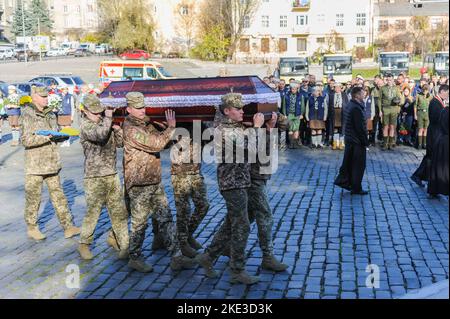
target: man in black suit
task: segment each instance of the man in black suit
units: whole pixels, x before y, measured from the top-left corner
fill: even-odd
[[[360,87],[354,87],[351,92],[352,99],[347,105],[344,118],[345,124],[345,150],[343,162],[338,176],[335,181],[335,185],[350,191],[352,195],[366,195],[369,193],[362,189],[362,181],[366,165],[366,151],[368,144],[368,137],[367,126],[364,111],[364,90]]]
[[[416,171],[411,177],[414,182],[421,187],[424,187],[422,181],[428,181],[432,155],[432,146],[436,135],[436,131],[439,127],[439,120],[442,109],[445,107],[445,102],[449,95],[449,85],[441,85],[438,90],[438,94],[431,100],[428,111],[429,121],[429,125],[427,131],[427,143],[426,153],[419,167]]]

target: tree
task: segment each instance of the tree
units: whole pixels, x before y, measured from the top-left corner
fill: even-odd
[[[178,35],[182,37],[186,44],[186,49],[187,53],[191,48],[195,35],[197,18],[196,15],[196,6],[194,0],[184,0],[178,4],[175,9],[175,16],[177,20],[176,31]]]
[[[199,44],[192,49],[191,52],[194,57],[204,60],[217,61],[224,61],[228,54],[229,40],[223,36],[224,32],[223,26],[219,25],[216,25],[208,32],[203,36]]]
[[[154,32],[155,26],[150,9],[145,0],[98,0],[100,15],[102,21],[101,32],[106,38],[110,38],[113,45],[117,50],[122,51],[135,48],[144,49],[150,51],[154,49]]]
[[[24,8],[23,12],[22,10],[23,6],[22,5],[22,0],[16,2],[16,8],[14,14],[12,26],[12,33],[16,36],[23,36],[25,32],[25,36],[30,36],[34,35],[34,30],[31,21],[30,16],[30,12]],[[24,31],[23,25],[25,26],[25,30]]]
[[[30,17],[31,25],[33,26],[33,30],[35,35],[40,34],[47,34],[51,33],[53,22],[50,18],[49,12],[44,1],[40,0],[32,0],[29,11],[30,13]]]

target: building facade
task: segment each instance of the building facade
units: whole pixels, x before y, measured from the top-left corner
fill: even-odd
[[[367,48],[373,41],[371,30],[373,10],[373,0],[344,0],[340,1],[330,0],[262,0],[259,8],[253,18],[246,18],[244,25],[244,33],[240,41],[236,55],[237,62],[256,62],[275,63],[281,57],[311,56],[317,53],[334,52],[338,53],[351,52],[356,47]]]

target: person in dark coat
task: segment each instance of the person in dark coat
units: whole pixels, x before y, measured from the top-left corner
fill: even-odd
[[[449,96],[449,85],[442,85],[439,89],[438,95],[433,98],[430,103],[428,112],[429,118],[429,125],[427,131],[427,144],[426,153],[418,169],[414,173],[411,178],[415,183],[421,187],[424,187],[423,181],[429,181],[429,171],[431,166],[432,152],[433,152],[432,148],[433,142],[435,139],[436,131],[439,126],[439,120],[442,109],[445,108],[445,102]]]
[[[342,89],[342,84],[336,82],[334,89],[328,96],[328,116],[326,136],[326,141],[331,141],[332,149],[335,150],[339,149],[344,150],[344,122],[343,118],[345,106],[347,105],[348,101],[348,97],[346,93]]]
[[[428,192],[432,198],[436,198],[440,194],[449,196],[449,110],[446,106],[441,112],[439,121],[439,125],[435,132],[435,140],[432,146],[432,155],[428,187]]]
[[[368,140],[367,123],[365,118],[364,89],[360,87],[354,87],[351,92],[351,100],[346,107],[344,119],[345,121],[345,151],[342,165],[338,176],[335,181],[335,185],[350,191],[352,195],[366,195],[369,193],[362,189],[362,181],[366,165],[366,149],[369,144]]]

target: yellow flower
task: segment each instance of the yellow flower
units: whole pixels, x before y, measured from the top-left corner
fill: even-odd
[[[32,103],[32,100],[30,96],[23,96],[20,100],[19,104],[22,106],[29,103]]]

